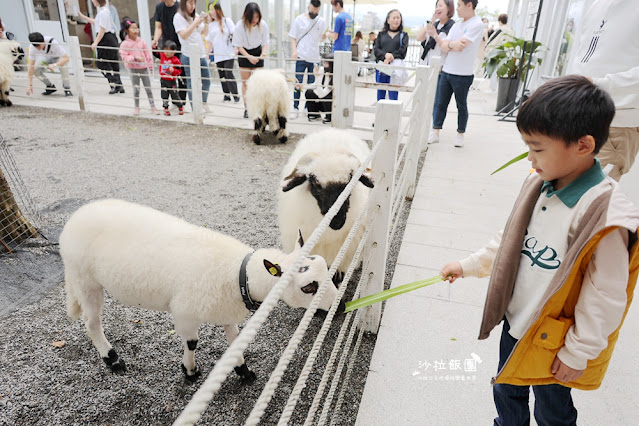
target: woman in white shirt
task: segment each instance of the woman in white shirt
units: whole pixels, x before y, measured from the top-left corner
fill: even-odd
[[[197,15],[195,12],[196,0],[182,0],[179,4],[179,8],[173,19],[173,24],[181,45],[182,53],[180,58],[183,68],[187,83],[187,92],[192,105],[191,79],[190,76],[190,60],[188,56],[190,45],[196,45],[200,54],[200,61],[199,65],[202,83],[202,94],[203,108],[206,112],[210,112],[207,102],[210,85],[210,73],[206,49],[204,45],[203,36],[206,30],[205,25],[210,19],[208,14]]]
[[[242,82],[242,93],[245,105],[244,118],[248,118],[248,114],[246,108],[246,82],[250,77],[254,69],[264,67],[264,62],[263,58],[268,55],[269,30],[267,25],[262,19],[261,9],[255,2],[251,2],[246,5],[242,19],[237,23],[233,39],[233,45],[238,48],[239,55],[238,60]]]
[[[213,53],[218,72],[221,82],[222,89],[225,95],[223,101],[227,102],[231,100],[231,94],[237,104],[240,99],[238,93],[237,86],[233,72],[234,58],[236,54],[236,50],[233,46],[232,41],[235,25],[231,19],[224,16],[224,12],[218,2],[211,9],[209,14],[213,22],[209,25],[209,29],[207,39],[213,46]]]
[[[98,9],[95,19],[88,17],[79,12],[78,15],[92,24],[96,32],[95,40],[91,46],[94,51],[97,49],[96,55],[98,60],[97,65],[107,79],[111,88],[108,94],[125,93],[120,77],[119,68],[119,56],[118,58],[119,45],[112,19],[106,0],[92,0],[93,5]]]

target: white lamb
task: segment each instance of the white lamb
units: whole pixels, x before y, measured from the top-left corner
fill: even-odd
[[[125,364],[105,337],[101,322],[105,290],[122,304],[172,313],[175,329],[182,338],[184,349],[182,368],[188,380],[194,381],[201,374],[194,361],[200,323],[223,324],[229,345],[237,337],[239,324],[267,295],[283,272],[292,265],[303,242],[300,237],[297,249],[289,255],[275,249],[255,250],[231,237],[190,224],[183,220],[147,207],[119,200],[101,200],[83,206],[71,216],[60,235],[60,252],[64,263],[68,314],[74,320],[82,314],[87,333],[103,360],[114,373],[126,372]],[[308,307],[321,282],[327,277],[326,260],[316,255],[305,259],[302,267],[292,277],[291,284],[283,293],[282,300],[292,307]],[[256,377],[241,358],[235,370],[245,384],[251,383]],[[330,284],[318,308],[328,310],[336,295],[336,290]]]
[[[280,143],[285,143],[288,139],[288,132],[286,128],[288,113],[289,115],[289,92],[286,79],[281,70],[264,70],[263,69],[254,72],[247,82],[246,100],[247,104],[247,111],[250,119],[254,121],[254,131],[252,139],[255,144],[260,144],[267,124],[270,130],[275,134]]]
[[[6,40],[0,40],[0,106],[12,106],[12,103],[9,98],[10,89],[10,85],[14,75],[13,63],[19,54],[18,49],[21,46],[18,42]]]
[[[281,178],[283,186],[278,195],[278,212],[281,241],[284,251],[290,251],[294,248],[289,239],[294,237],[299,230],[304,237],[308,238],[334,203],[361,164],[371,154],[367,143],[345,130],[329,129],[309,135],[300,141],[282,171]],[[368,197],[373,183],[368,175],[364,174],[360,179],[361,185],[356,185],[350,196],[330,223],[330,227],[315,246],[313,252],[325,258],[328,264],[332,264],[341,246],[345,240]],[[353,258],[365,228],[362,223],[337,270],[341,273],[335,278],[336,282],[341,281],[341,274],[346,271]]]

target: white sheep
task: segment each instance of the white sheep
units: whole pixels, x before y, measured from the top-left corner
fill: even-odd
[[[254,251],[248,246],[231,237],[190,224],[183,220],[151,208],[123,201],[109,199],[90,203],[77,210],[67,222],[60,237],[60,251],[64,264],[68,316],[75,320],[82,314],[87,333],[103,360],[114,373],[126,372],[125,364],[105,337],[101,322],[105,290],[122,304],[172,313],[175,329],[182,338],[184,351],[182,368],[188,380],[195,381],[200,374],[195,362],[195,351],[198,340],[198,328],[203,322],[223,325],[229,345],[239,334],[238,325],[264,299],[277,282],[279,276],[293,264],[304,241],[298,238],[298,248],[289,255],[275,249],[261,249]],[[305,259],[301,268],[292,277],[290,286],[282,293],[282,300],[292,307],[308,307],[328,271],[326,261],[317,255]],[[241,358],[235,370],[245,384],[251,383],[256,377]],[[318,308],[328,310],[337,293],[333,285],[329,285]],[[340,310],[345,306],[341,301]]]
[[[278,194],[278,212],[281,241],[284,251],[292,251],[293,247],[288,240],[296,235],[299,230],[304,237],[308,238],[349,182],[353,174],[371,153],[367,143],[345,130],[329,129],[306,136],[300,141],[283,169],[281,176],[282,187]],[[374,184],[365,173],[360,179],[361,185],[356,185],[350,196],[330,223],[329,227],[315,246],[313,252],[323,257],[331,265],[361,211]],[[365,229],[363,221],[337,270],[341,273],[334,278],[339,281],[351,262]]]
[[[288,132],[286,128],[288,113],[289,115],[289,92],[286,79],[281,70],[266,70],[262,69],[254,72],[247,82],[246,99],[249,118],[254,121],[254,132],[252,138],[253,142],[259,145],[262,139],[263,133],[267,125],[271,131],[275,134],[280,143],[285,143],[288,139]]]
[[[10,87],[14,74],[14,70],[13,63],[19,54],[18,50],[20,46],[18,42],[6,40],[0,40],[0,106],[12,106],[12,103],[9,98]]]

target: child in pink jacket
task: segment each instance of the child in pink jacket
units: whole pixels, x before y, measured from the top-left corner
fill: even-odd
[[[120,36],[123,40],[120,46],[120,54],[126,67],[130,71],[134,92],[134,104],[135,106],[133,114],[137,116],[140,112],[139,104],[140,86],[140,79],[144,85],[153,114],[159,115],[159,111],[155,106],[150,84],[149,71],[153,67],[153,63],[150,51],[145,41],[139,35],[140,31],[137,23],[133,20],[129,18],[125,18],[122,23],[122,28]]]

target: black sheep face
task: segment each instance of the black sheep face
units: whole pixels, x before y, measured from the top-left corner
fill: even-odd
[[[339,183],[333,182],[329,183],[324,187],[320,184],[314,174],[309,174],[308,179],[311,193],[316,200],[322,216],[326,214],[346,187],[347,183]],[[344,226],[350,205],[350,195],[343,204],[338,212],[331,221],[329,227],[334,230],[339,230]]]

